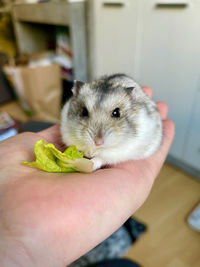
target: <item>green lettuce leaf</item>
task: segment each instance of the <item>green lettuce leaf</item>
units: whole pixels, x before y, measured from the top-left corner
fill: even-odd
[[[50,143],[46,144],[44,140],[38,140],[34,145],[34,151],[36,158],[35,162],[31,162],[23,161],[22,163],[31,167],[37,168],[47,172],[60,172],[64,173],[79,172],[84,172],[89,173],[93,171],[93,162],[87,159],[83,158],[84,154],[83,152],[79,152],[76,147],[77,146],[72,146],[68,148],[63,152],[62,152],[57,149],[56,149],[54,145]]]

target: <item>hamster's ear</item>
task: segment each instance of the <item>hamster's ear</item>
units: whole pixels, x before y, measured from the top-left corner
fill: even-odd
[[[132,87],[128,87],[124,89],[127,91],[127,93],[131,94],[135,87],[133,85]]]
[[[74,84],[72,89],[73,95],[77,96],[81,87],[86,83],[80,81],[74,80]]]

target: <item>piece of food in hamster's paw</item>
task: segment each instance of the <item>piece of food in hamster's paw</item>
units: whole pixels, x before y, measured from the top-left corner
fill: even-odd
[[[35,162],[31,162],[23,161],[22,163],[31,167],[37,168],[47,172],[62,173],[80,172],[91,173],[93,170],[93,162],[87,159],[83,158],[84,154],[83,152],[79,152],[75,146],[68,147],[63,153],[57,149],[56,149],[54,145],[50,143],[46,144],[44,140],[38,140],[34,145],[34,151],[36,158]]]

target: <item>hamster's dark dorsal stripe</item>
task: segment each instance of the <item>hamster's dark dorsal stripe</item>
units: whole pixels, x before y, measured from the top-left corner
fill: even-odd
[[[121,74],[115,74],[108,76],[104,76],[98,80],[96,80],[95,85],[96,90],[98,90],[99,94],[96,105],[97,104],[100,104],[101,102],[104,98],[106,96],[110,93],[117,89],[116,84],[118,78],[120,80],[124,78],[122,77],[128,77],[124,74],[120,73]]]
[[[107,77],[108,82],[109,81],[113,80],[117,78],[128,77],[126,75],[122,73],[117,73],[119,74],[115,74],[108,76]]]
[[[108,93],[109,89],[110,89],[110,85],[108,81],[106,79],[104,80],[100,81],[102,82],[97,83],[97,87],[99,91],[103,93],[103,94]]]
[[[109,93],[109,91],[111,91],[115,88],[114,84],[111,83],[116,81],[115,80],[119,78],[119,79],[123,77],[128,77],[124,74],[120,73],[118,74],[114,74],[109,76],[105,76],[98,80],[97,81],[97,85],[99,90],[103,93]]]

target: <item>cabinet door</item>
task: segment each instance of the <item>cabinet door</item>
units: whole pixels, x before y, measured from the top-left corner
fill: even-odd
[[[119,72],[131,74],[135,63],[136,34],[137,28],[137,8],[140,0],[90,0],[89,3],[88,22],[89,42],[89,58],[90,66],[89,70],[90,74],[90,79],[94,79],[102,75]]]
[[[185,145],[188,134],[192,110],[200,72],[200,1],[196,0],[192,1],[168,0],[141,0],[139,12],[139,44],[137,49],[138,57],[137,61],[138,65],[137,78],[142,84],[151,86],[154,90],[154,99],[165,101],[169,107],[169,118],[175,120],[176,130],[176,136],[170,154],[178,159],[182,159],[186,151]]]
[[[189,129],[188,133],[188,137],[187,137],[185,150],[183,156],[183,160],[188,164],[198,170],[200,170],[200,79],[199,81],[199,89],[196,94],[195,100],[194,102],[192,115],[190,121]]]

